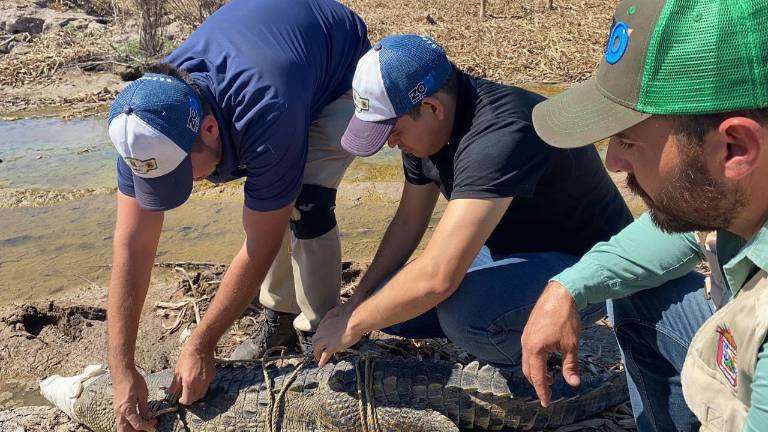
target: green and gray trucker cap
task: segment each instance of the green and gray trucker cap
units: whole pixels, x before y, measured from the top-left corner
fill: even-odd
[[[616,134],[639,123],[652,115],[679,115],[702,114],[768,107],[768,0],[625,0],[618,5],[603,57],[594,77],[536,106],[533,112],[534,127],[543,140],[556,147],[569,148],[587,145]]]

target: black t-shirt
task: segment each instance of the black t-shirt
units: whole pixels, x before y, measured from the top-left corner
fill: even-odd
[[[486,243],[495,258],[515,253],[556,251],[576,255],[584,254],[597,242],[607,240],[632,221],[632,216],[617,188],[608,175],[594,146],[571,149],[561,149],[549,146],[540,139],[532,127],[531,114],[534,106],[546,98],[533,92],[492,82],[459,72],[459,81],[456,118],[449,144],[434,155],[422,159],[403,152],[405,177],[408,182],[419,185],[432,182],[438,185],[446,199],[513,197],[512,203]]]

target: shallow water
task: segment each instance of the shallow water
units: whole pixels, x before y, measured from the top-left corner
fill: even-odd
[[[0,186],[11,187],[61,188],[114,187],[115,152],[108,138],[106,123],[103,119],[85,119],[70,121],[54,119],[36,119],[5,122],[0,122]]]
[[[0,208],[0,305],[10,302],[46,298],[53,294],[90,283],[102,285],[108,280],[115,212],[115,194],[88,196],[82,199],[36,208]],[[58,189],[115,187],[114,163],[116,154],[109,140],[104,119],[85,119],[70,121],[41,119],[0,123],[0,187]],[[193,197],[187,204],[167,213],[156,261],[196,261],[229,262],[243,241],[240,217],[242,208],[239,199],[225,200],[198,199]],[[364,161],[356,161],[349,171],[349,181],[359,182],[384,181],[400,176],[399,152],[389,149]],[[367,235],[370,230],[353,223],[351,229],[343,233],[344,237],[358,239]],[[384,218],[387,209],[378,209]]]
[[[114,195],[97,195],[46,207],[30,208],[0,209],[0,304],[46,298],[52,294],[91,283],[102,285],[108,280],[115,212]],[[192,199],[186,205],[167,213],[157,256],[157,261],[200,261],[229,262],[243,240],[239,222],[241,207],[237,202]]]

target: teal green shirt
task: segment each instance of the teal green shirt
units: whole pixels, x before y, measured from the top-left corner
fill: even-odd
[[[582,309],[588,305],[626,296],[645,289],[655,288],[668,281],[682,276],[691,271],[704,257],[693,233],[667,234],[653,224],[648,214],[644,214],[607,242],[598,243],[576,264],[553,278],[565,286],[573,296],[578,307]],[[717,251],[724,275],[732,297],[759,268],[768,271],[768,223],[748,242],[727,231],[718,231]],[[752,400],[744,431],[768,431],[768,343],[765,343],[758,357],[752,389]]]

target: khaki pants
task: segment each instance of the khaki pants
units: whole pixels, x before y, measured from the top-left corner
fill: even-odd
[[[296,329],[304,331],[314,331],[326,313],[339,303],[341,280],[341,252],[338,225],[322,236],[311,239],[297,239],[289,228],[285,232],[282,245],[261,287],[259,301],[263,306],[276,311],[299,314],[294,323]],[[354,157],[341,147],[340,140],[354,112],[351,90],[325,107],[317,120],[312,123],[309,133],[309,148],[304,174],[304,183],[337,189],[345,172]],[[298,210],[294,209],[294,218],[300,217]]]

